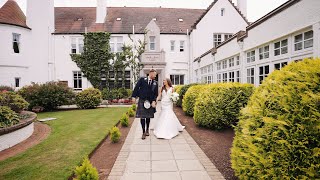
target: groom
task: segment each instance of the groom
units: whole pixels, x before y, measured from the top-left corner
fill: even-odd
[[[149,137],[149,132],[150,118],[154,118],[154,114],[156,110],[155,108],[156,106],[156,99],[158,95],[158,84],[155,78],[157,74],[155,70],[151,69],[149,73],[148,77],[140,78],[136,85],[132,94],[132,100],[134,104],[136,99],[134,98],[139,97],[136,118],[140,118],[140,120],[143,132],[142,137],[143,141],[148,135]]]

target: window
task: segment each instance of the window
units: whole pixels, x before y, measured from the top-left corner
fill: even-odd
[[[235,82],[235,72],[229,72],[229,82]]]
[[[224,16],[225,10],[225,8],[221,8],[221,16]]]
[[[123,45],[123,37],[121,36],[114,36],[110,38],[110,49],[112,53],[122,52],[123,50],[122,51]]]
[[[155,36],[150,36],[149,39],[150,39],[149,43],[150,47],[150,50],[154,51],[155,49]]]
[[[129,71],[125,71],[125,78],[131,78],[131,72]]]
[[[281,62],[283,63],[278,63],[274,65],[274,69],[276,70],[280,70],[289,63],[285,62]]]
[[[236,64],[237,66],[240,65],[240,56],[237,56],[236,59]]]
[[[170,42],[171,46],[171,50],[172,52],[175,51],[175,41],[173,40],[171,41]]]
[[[233,67],[234,65],[234,58],[230,58],[232,59],[229,59],[229,67]]]
[[[225,82],[227,82],[228,78],[227,80],[227,73],[223,73],[223,77],[222,81]]]
[[[207,81],[208,84],[211,84],[212,82],[212,76],[208,76]]]
[[[180,41],[180,52],[184,52],[184,45],[185,41]]]
[[[171,79],[173,85],[184,85],[184,75],[170,75],[170,79]]]
[[[20,53],[20,36],[22,35],[15,33],[11,34],[13,35],[13,47],[14,53]]]
[[[218,83],[222,82],[221,75],[222,74],[217,74],[217,83]]]
[[[20,82],[21,78],[17,77],[15,79],[15,86],[16,88],[20,87]]]
[[[220,44],[221,44],[222,40],[222,35],[220,34],[214,34],[213,37],[214,35],[213,40],[214,38],[213,42],[214,40],[213,44],[215,48],[216,47]]]
[[[275,43],[274,44],[274,55],[277,56],[279,55],[288,53],[288,40],[286,39]]]
[[[312,30],[307,32],[306,32],[302,34],[296,35],[294,38],[294,47],[295,51],[296,51],[309,48],[312,47],[313,47],[313,32]]]
[[[254,83],[254,68],[251,68],[247,69],[247,83],[255,84]]]
[[[265,66],[263,66],[259,67],[259,83],[261,84],[264,79],[268,76],[269,72],[269,65]]]
[[[217,70],[221,70],[221,62],[217,62]]]
[[[74,54],[78,54],[83,53],[84,43],[84,38],[82,37],[72,37],[71,40],[71,53]]]
[[[259,58],[260,60],[269,58],[269,45],[264,47],[259,48]]]
[[[236,71],[236,82],[240,82],[240,71]]]
[[[226,40],[232,37],[234,35],[232,34],[225,34],[224,37],[225,39],[223,40]]]
[[[255,50],[248,52],[247,53],[247,62],[250,63],[255,61]]]
[[[74,86],[74,90],[82,90],[82,73],[80,71],[77,71],[73,72],[73,77],[74,83],[73,88]]]
[[[225,69],[227,68],[227,60],[223,60],[222,63],[222,68]]]
[[[125,88],[127,89],[131,89],[131,81],[129,80],[125,80]]]

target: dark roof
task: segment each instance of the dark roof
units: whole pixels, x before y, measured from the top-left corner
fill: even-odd
[[[0,9],[0,24],[5,24],[17,26],[26,28],[30,29],[26,24],[26,17],[22,11],[17,3],[13,0],[8,0]]]
[[[197,25],[203,18],[211,9],[216,3],[219,0],[214,0],[204,12],[197,20],[192,26],[192,28],[191,32],[192,32],[194,28],[195,30]],[[247,19],[241,12],[235,4],[230,0],[228,0],[235,9],[244,20],[248,25],[250,24]]]
[[[107,10],[108,15],[104,23],[96,23],[96,7],[55,7],[55,34],[84,33],[86,26],[88,32],[106,31],[115,34],[125,34],[132,33],[134,24],[135,28],[135,33],[143,33],[145,28],[153,18],[156,18],[156,22],[160,29],[160,33],[165,34],[187,34],[187,29],[191,30],[192,25],[201,15],[206,10],[200,9],[189,9],[145,7],[108,7]],[[179,22],[179,18],[183,19],[183,22]],[[116,18],[121,18],[121,21],[117,21]]]

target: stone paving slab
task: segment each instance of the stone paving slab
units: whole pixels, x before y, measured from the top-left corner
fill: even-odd
[[[135,119],[129,133],[113,167],[110,174],[107,178],[109,180],[185,180],[207,180],[211,179],[216,180],[224,179],[224,177],[196,143],[186,130],[181,133],[176,137],[174,139],[168,140],[157,139],[153,134],[152,129],[150,132],[150,136],[145,140],[141,140],[142,131],[139,119]],[[150,127],[153,128],[153,123],[159,114],[160,110],[158,107],[155,119],[152,119]]]

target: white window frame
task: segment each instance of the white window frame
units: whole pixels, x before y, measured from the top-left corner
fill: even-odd
[[[171,40],[170,43],[170,51],[173,52],[175,51],[175,40]]]
[[[79,54],[83,53],[84,43],[84,37],[71,37],[71,54]],[[73,51],[74,49],[74,53]]]
[[[246,53],[247,55],[247,63],[250,63],[255,62],[255,50],[251,50],[253,51],[250,51]]]
[[[241,74],[240,76],[240,70],[236,71],[235,72],[235,81],[240,83],[241,81],[241,76],[240,78]]]
[[[184,52],[185,50],[185,41],[183,40],[181,41],[180,42],[180,52]]]
[[[213,79],[211,75],[209,75],[207,79],[207,84],[211,84],[212,83],[212,79]]]
[[[17,88],[21,87],[21,77],[17,77],[13,78],[15,79],[15,88]]]
[[[228,60],[223,60],[222,63],[222,69],[226,69],[228,66]]]
[[[21,45],[19,44],[21,44],[20,40],[21,36],[21,34],[17,33],[12,33],[12,44],[13,52],[17,54],[19,54],[21,51]],[[15,52],[14,49],[14,44],[17,43],[18,48],[18,52]]]
[[[122,50],[124,42],[123,41],[123,36],[111,36],[110,39],[110,52],[115,53],[121,52],[124,50]]]
[[[262,66],[259,66],[259,70],[258,68],[259,72],[259,84],[262,84],[263,80],[270,74],[270,65],[266,65]],[[266,74],[266,67],[268,67],[268,71]],[[261,69],[262,67],[262,72],[260,71]]]
[[[217,63],[217,70],[221,70],[221,61],[220,61],[218,62]]]
[[[149,36],[149,50],[151,51],[155,51],[156,49],[156,36]]]
[[[225,12],[225,8],[221,8],[221,16],[224,16]]]
[[[240,56],[236,56],[236,66],[239,66],[240,64]]]
[[[83,80],[82,78],[83,76],[81,71],[73,71],[73,89],[76,90],[82,90],[83,86]],[[76,84],[75,82],[76,80]]]
[[[222,34],[213,34],[213,46],[216,47],[220,44],[222,43]]]
[[[255,68],[253,67],[249,67],[251,68],[247,68],[247,83],[254,84],[255,84]]]
[[[171,73],[170,78],[172,82],[172,85],[184,85],[185,83],[185,75],[183,74],[172,74]],[[176,82],[176,77],[178,77],[178,82]]]
[[[220,73],[218,74],[217,75],[217,83],[221,83],[222,81],[222,74]]]
[[[274,70],[280,70],[287,65],[288,65],[288,62],[286,61],[284,62],[280,62],[274,63]],[[279,68],[276,68],[276,65],[279,65]]]
[[[229,72],[229,82],[235,82],[235,73],[236,72],[233,71]]]
[[[226,72],[222,73],[222,82],[228,82],[228,74],[229,73]]]
[[[305,49],[312,48],[313,46],[313,42],[314,34],[313,30],[310,30],[305,32],[294,36],[294,49],[295,51],[299,51]],[[312,37],[306,38],[306,34],[308,33],[311,33],[312,35]],[[301,40],[298,40],[295,38],[299,36],[301,36]],[[306,46],[307,41],[312,43],[308,46]]]
[[[224,41],[225,41],[233,36],[233,34],[224,34]]]
[[[284,39],[275,43],[274,44],[274,56],[278,56],[280,55],[287,54],[288,52],[288,39]],[[280,45],[277,45],[278,44]]]
[[[268,59],[270,56],[269,51],[270,53],[270,47],[268,44],[267,46],[261,47],[259,49],[259,60]]]
[[[234,67],[235,65],[234,61],[234,57],[233,57],[229,59],[229,67]]]

